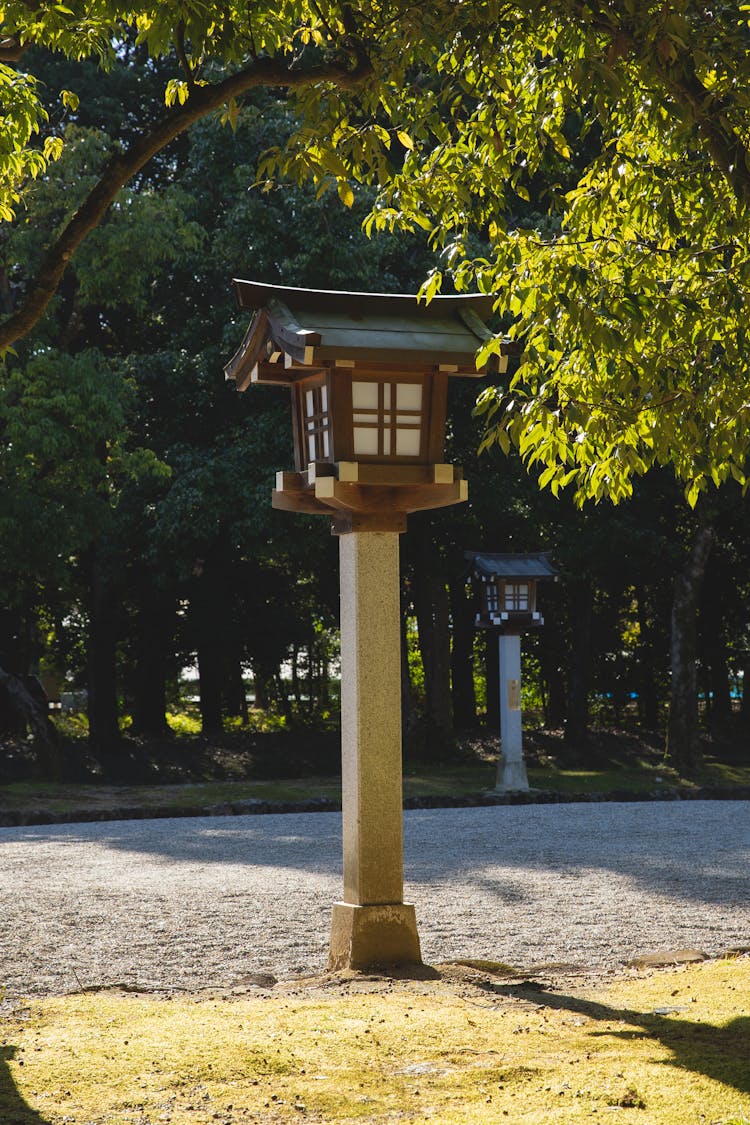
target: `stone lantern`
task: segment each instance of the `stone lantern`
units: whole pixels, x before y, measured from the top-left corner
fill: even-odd
[[[501,757],[499,762],[496,788],[500,790],[529,790],[529,785],[522,746],[521,661],[521,633],[542,627],[543,619],[536,607],[537,582],[556,578],[557,572],[546,553],[528,554],[510,554],[466,552],[473,565],[473,577],[478,587],[480,607],[474,622],[478,628],[495,629],[498,636],[500,693]]]
[[[238,280],[234,282],[240,307],[254,312],[245,340],[225,370],[241,391],[254,383],[287,385],[291,394],[295,468],[278,473],[271,503],[278,509],[328,516],[340,542],[342,774],[344,898],[334,906],[329,965],[335,968],[421,961],[414,907],[403,902],[399,536],[410,512],[450,505],[466,500],[468,493],[460,468],[443,463],[448,377],[478,377],[475,355],[490,333],[483,320],[492,312],[492,298],[479,295],[436,297],[428,305],[411,296],[305,290]]]

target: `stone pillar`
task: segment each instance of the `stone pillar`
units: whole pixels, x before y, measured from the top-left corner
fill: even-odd
[[[329,964],[330,969],[422,961],[413,907],[403,903],[403,883],[399,554],[398,531],[356,531],[340,535],[342,780],[344,901],[334,905]]]
[[[500,725],[501,729],[501,756],[498,766],[496,790],[529,790],[529,784],[523,756],[522,743],[521,670],[521,639],[519,635],[508,635],[500,634],[499,642]]]

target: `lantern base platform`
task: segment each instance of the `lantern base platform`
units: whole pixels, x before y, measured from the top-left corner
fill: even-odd
[[[506,761],[500,760],[498,771],[496,790],[502,792],[529,791],[530,787],[526,767],[524,761],[512,760]]]
[[[277,474],[276,488],[272,494],[272,505],[275,509],[330,516],[333,521],[333,530],[338,533],[362,530],[405,532],[407,513],[448,506],[466,501],[469,489],[460,468],[444,464],[399,466],[342,462],[334,464],[317,463],[302,473],[281,472]]]
[[[391,904],[359,905],[340,902],[334,904],[328,968],[333,971],[347,968],[362,969],[378,965],[422,964],[422,960],[415,913],[413,905],[400,903]]]

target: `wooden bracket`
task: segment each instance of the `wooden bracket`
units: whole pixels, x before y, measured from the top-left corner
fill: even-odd
[[[318,470],[299,473],[277,472],[276,487],[272,495],[272,506],[277,509],[332,516],[334,535],[359,530],[405,531],[408,513],[448,506],[465,501],[468,496],[468,487],[459,468],[445,465],[404,467],[393,473],[388,466],[361,465],[344,463],[343,480],[334,475],[323,475]],[[382,474],[372,471],[383,468],[390,471]]]

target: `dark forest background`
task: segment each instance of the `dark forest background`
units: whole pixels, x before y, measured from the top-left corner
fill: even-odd
[[[233,303],[232,276],[325,289],[416,292],[433,260],[419,236],[365,238],[360,226],[371,202],[363,189],[352,207],[289,184],[265,193],[251,187],[260,155],[293,127],[284,102],[261,92],[242,109],[233,129],[215,118],[203,121],[154,159],[127,189],[78,254],[42,324],[5,363],[0,404],[0,781],[29,772],[59,778],[82,745],[102,761],[116,761],[135,740],[239,737],[243,731],[286,730],[292,737],[337,727],[338,550],[326,520],[276,513],[269,504],[274,472],[293,464],[287,392],[263,387],[240,396],[222,373],[248,325]],[[601,729],[636,730],[663,746],[680,769],[696,769],[707,738],[730,745],[735,760],[746,763],[750,700],[742,691],[750,658],[749,499],[730,486],[689,509],[669,469],[646,475],[628,502],[577,507],[540,489],[515,454],[477,453],[482,428],[472,414],[476,383],[452,381],[446,459],[465,468],[470,504],[413,517],[402,541],[405,754],[442,761],[458,752],[462,736],[498,730],[496,640],[474,630],[475,607],[464,551],[549,551],[561,576],[540,591],[545,628],[524,640],[524,706],[528,722],[556,733],[562,758],[595,760]],[[9,314],[40,259],[44,240],[82,196],[129,123],[129,105],[159,113],[168,72],[132,49],[130,66],[106,77],[93,66],[39,58],[36,71],[50,93],[50,113],[59,88],[74,87],[82,97],[62,157],[33,188],[26,213],[0,242],[0,302]],[[48,718],[40,686],[85,711],[85,718]],[[16,753],[19,740],[35,748],[31,758]]]

